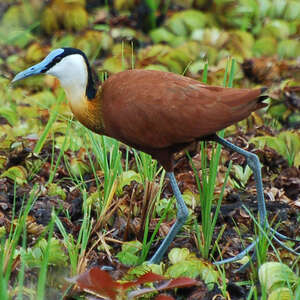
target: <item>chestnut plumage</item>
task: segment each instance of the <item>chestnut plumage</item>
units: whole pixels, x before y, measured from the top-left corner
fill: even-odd
[[[267,97],[262,95],[265,89],[246,89],[226,88],[206,85],[196,80],[171,73],[158,71],[144,70],[129,70],[111,76],[100,86],[96,87],[87,58],[82,51],[72,48],[61,48],[52,51],[43,61],[16,75],[12,82],[17,81],[36,74],[44,73],[56,76],[65,90],[72,112],[82,124],[97,133],[109,136],[137,149],[150,154],[161,163],[167,172],[177,203],[178,211],[176,221],[158,249],[149,261],[154,263],[159,262],[188,216],[188,211],[178,187],[173,171],[173,153],[183,149],[191,143],[202,140],[213,140],[245,156],[248,164],[253,171],[256,184],[258,207],[261,227],[271,231],[275,240],[282,246],[294,253],[299,254],[284,245],[279,239],[290,239],[280,234],[270,227],[268,223],[263,190],[260,165],[257,156],[238,147],[219,137],[216,132],[249,116],[252,112],[265,106],[263,101]],[[238,260],[255,248],[256,240],[235,257],[217,262],[219,264]]]
[[[191,143],[209,136],[220,130],[245,118],[253,111],[265,106],[260,100],[261,88],[256,90],[225,88],[206,85],[190,78],[166,72],[145,70],[132,70],[119,73],[108,78],[101,87],[101,96],[102,118],[104,126],[104,134],[117,139],[135,148],[150,154],[161,163],[167,171],[173,171],[172,154],[182,149]]]

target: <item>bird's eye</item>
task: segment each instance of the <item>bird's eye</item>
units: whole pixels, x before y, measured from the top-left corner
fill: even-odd
[[[62,57],[60,56],[58,56],[54,58],[53,62],[56,63],[60,62],[62,59]]]

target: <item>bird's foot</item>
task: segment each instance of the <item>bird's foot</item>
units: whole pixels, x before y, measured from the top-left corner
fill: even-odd
[[[281,240],[289,241],[293,241],[299,243],[300,243],[300,240],[288,237],[276,231],[275,229],[271,228],[269,224],[267,226],[267,230],[269,230],[272,234],[272,239],[273,239],[281,246],[288,251],[294,254],[295,255],[300,255],[300,252],[297,251],[285,245]]]
[[[285,245],[281,240],[289,241],[293,241],[299,243],[300,243],[300,240],[288,237],[278,232],[274,229],[268,224],[266,224],[265,228],[266,228],[262,233],[264,234],[268,241],[269,242],[271,242],[272,238],[274,240],[282,247],[286,250],[294,254],[295,255],[300,255],[300,252],[297,251]],[[247,255],[253,250],[254,250],[254,252],[251,257],[251,260],[248,262],[240,268],[237,270],[240,271],[244,270],[250,265],[250,261],[256,258],[256,251],[255,247],[258,243],[259,242],[259,238],[255,238],[257,239],[249,245],[242,251],[238,254],[236,256],[225,259],[214,263],[216,265],[221,265],[227,263],[235,262],[239,260],[240,260]],[[271,233],[271,237],[269,238],[267,232]]]
[[[234,262],[240,260],[244,257],[254,248],[255,248],[256,244],[258,243],[259,239],[257,238],[256,240],[249,245],[242,251],[238,254],[236,256],[225,259],[218,261],[214,262],[215,265],[222,265],[222,264]]]

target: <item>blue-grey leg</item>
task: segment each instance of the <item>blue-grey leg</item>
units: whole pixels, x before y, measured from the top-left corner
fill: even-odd
[[[292,239],[285,236],[279,233],[269,226],[267,219],[267,214],[263,190],[261,170],[260,163],[257,155],[242,149],[222,138],[216,135],[213,140],[230,149],[246,157],[247,163],[253,172],[257,191],[258,210],[259,216],[260,225],[263,229],[270,230],[273,236],[272,236],[275,241],[279,243],[282,247],[296,255],[300,255],[299,253],[283,244],[279,239],[288,240],[293,240],[299,242],[298,240]],[[253,249],[258,240],[256,240],[236,256],[228,259],[217,262],[217,264],[221,264],[236,261],[240,259]]]
[[[181,193],[179,189],[173,172],[168,172],[166,173],[169,178],[170,182],[174,195],[176,199],[177,207],[177,216],[176,221],[158,249],[157,250],[153,256],[149,261],[149,263],[159,263],[170,245],[177,234],[181,228],[184,224],[188,216],[188,209],[182,197]]]
[[[215,265],[219,265],[232,262],[237,261],[241,259],[248,254],[251,250],[255,248],[256,244],[258,241],[258,239],[255,240],[255,241],[245,248],[245,249],[235,256],[230,258],[215,262],[214,263]]]
[[[247,163],[252,170],[253,171],[257,192],[258,209],[260,220],[260,225],[264,228],[265,225],[267,220],[267,214],[264,196],[262,181],[261,169],[259,160],[257,156],[257,155],[242,149],[237,146],[218,136],[215,136],[215,141],[228,148],[246,157]]]

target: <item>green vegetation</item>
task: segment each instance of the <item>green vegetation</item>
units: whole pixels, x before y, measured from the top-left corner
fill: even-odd
[[[91,290],[100,296],[100,282],[117,287],[119,300],[136,295],[140,299],[151,299],[167,288],[174,299],[181,299],[194,294],[213,298],[217,294],[222,294],[225,299],[298,299],[300,294],[299,281],[299,259],[275,244],[259,227],[253,202],[256,193],[252,173],[241,156],[229,152],[218,145],[204,142],[175,156],[176,165],[175,174],[189,210],[188,220],[161,265],[147,265],[146,261],[165,237],[176,217],[176,203],[162,167],[148,155],[107,137],[95,135],[73,118],[63,91],[56,80],[51,77],[31,77],[11,88],[10,81],[16,73],[41,60],[55,47],[77,47],[86,53],[101,82],[111,74],[127,69],[136,68],[169,71],[191,77],[209,84],[232,87],[269,87],[268,107],[220,133],[237,145],[258,155],[262,164],[263,181],[270,223],[288,236],[299,238],[300,164],[300,64],[300,4],[294,0],[228,0],[206,1],[202,0],[88,1],[83,0],[21,1],[3,0],[0,5],[0,282],[0,299],[62,299],[65,295],[69,299],[85,299],[86,280],[75,276],[86,273],[95,265],[110,267],[115,278],[97,277]],[[211,262],[236,254],[259,234],[265,238],[258,245],[258,257],[245,274],[233,272],[248,260],[216,267]],[[145,283],[165,280],[165,277],[179,279],[165,287],[164,283],[139,287]],[[151,272],[146,281],[143,275],[149,270],[164,277],[155,277]],[[295,246],[294,241],[286,241],[287,246]],[[131,267],[126,272],[122,264]],[[184,295],[180,287],[185,287]]]

